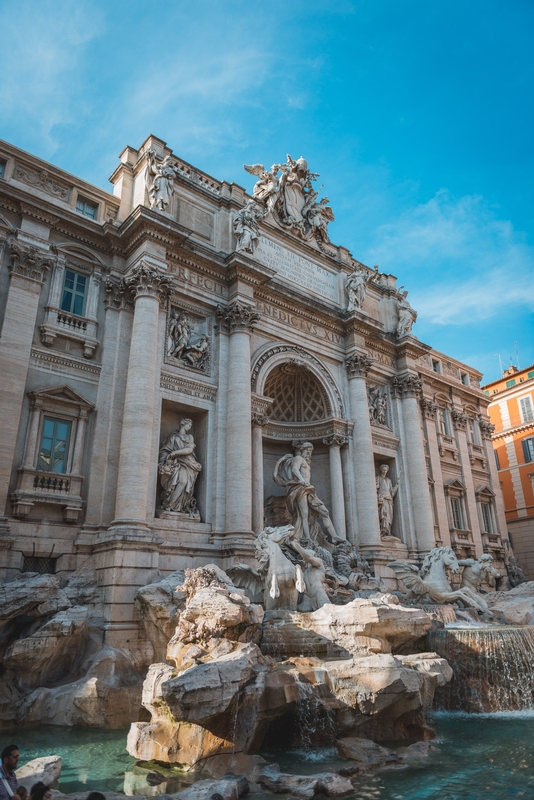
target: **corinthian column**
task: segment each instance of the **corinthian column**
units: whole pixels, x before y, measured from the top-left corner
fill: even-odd
[[[250,363],[250,334],[261,315],[249,305],[237,301],[226,307],[218,306],[217,315],[221,321],[221,327],[230,334],[228,365],[230,372],[227,396],[227,416],[226,493],[226,532],[250,534],[252,527],[252,443],[251,414]]]
[[[332,521],[336,532],[339,538],[346,539],[345,499],[344,497],[342,464],[341,459],[341,447],[347,443],[347,439],[343,436],[335,434],[323,439],[323,443],[329,447],[330,476],[331,494],[331,511]]]
[[[261,411],[252,413],[252,529],[257,536],[263,530],[264,508],[263,465],[263,427],[268,424],[269,420]]]
[[[411,375],[407,375],[403,380],[394,380],[394,388],[402,395],[402,410],[404,425],[405,440],[404,445],[405,449],[411,500],[417,545],[419,552],[427,552],[435,547],[434,525],[428,481],[428,476],[418,399],[422,386],[422,380]]]
[[[124,278],[124,288],[132,293],[135,305],[129,357],[119,461],[114,525],[120,524],[146,526],[150,480],[152,467],[151,455],[157,379],[159,374],[158,343],[158,325],[160,304],[166,300],[172,290],[172,278],[160,272],[152,266],[143,262]]]
[[[2,385],[2,411],[4,423],[0,427],[0,520],[4,514],[18,433],[27,375],[41,289],[48,271],[54,263],[48,254],[33,247],[24,247],[15,240],[11,245],[10,281],[0,341],[0,378]]]
[[[374,549],[381,546],[380,528],[377,503],[375,471],[366,382],[365,378],[373,362],[370,358],[356,353],[346,360],[349,382],[351,417],[354,423],[353,438],[354,459],[353,464],[360,546]]]

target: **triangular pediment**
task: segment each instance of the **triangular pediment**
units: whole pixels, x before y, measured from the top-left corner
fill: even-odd
[[[489,501],[495,497],[495,493],[491,489],[489,486],[485,485],[476,490],[475,491],[475,495],[479,498],[487,498]]]
[[[39,397],[44,399],[57,401],[76,405],[91,410],[94,406],[89,401],[67,384],[61,386],[41,389],[28,393],[31,398]]]
[[[445,488],[449,490],[451,489],[463,492],[466,492],[466,488],[464,484],[458,479],[454,479],[445,483]]]

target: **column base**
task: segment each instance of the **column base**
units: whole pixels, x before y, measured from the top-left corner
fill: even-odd
[[[212,535],[210,542],[220,548],[224,565],[223,569],[232,565],[240,561],[247,563],[255,563],[255,543],[256,535],[251,531],[238,531],[240,532],[223,533],[219,533]]]
[[[137,523],[126,520],[114,520],[107,530],[103,530],[99,532],[96,540],[96,544],[115,541],[120,542],[144,542],[152,544],[158,544],[163,543],[163,539],[147,525]]]

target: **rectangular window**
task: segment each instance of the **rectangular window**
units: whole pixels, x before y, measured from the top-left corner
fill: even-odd
[[[500,470],[500,463],[498,454],[497,450],[494,450],[495,459],[497,468],[497,470]]]
[[[516,380],[515,378],[513,379],[506,381],[506,388],[511,388],[516,385]]]
[[[462,507],[460,498],[456,497],[451,498],[451,503],[453,519],[453,527],[460,530],[464,530]]]
[[[534,378],[534,371],[531,371],[527,373],[527,379],[531,379]]]
[[[432,360],[432,367],[433,371],[437,373],[441,373],[441,366],[439,361],[437,360]]]
[[[469,423],[470,430],[472,443],[478,445],[480,444],[479,428],[476,420],[472,419]]]
[[[43,428],[37,466],[37,470],[55,473],[66,473],[67,469],[68,448],[70,439],[71,423],[68,421],[44,417]]]
[[[493,530],[491,516],[491,512],[489,504],[483,503],[481,506],[484,531],[488,533],[493,533]]]
[[[469,375],[466,373],[462,373],[461,376],[461,381],[463,385],[469,386],[470,385],[469,380]]]
[[[23,572],[36,572],[40,574],[55,574],[56,570],[56,565],[57,559],[50,557],[24,556],[23,565]]]
[[[94,220],[97,218],[98,205],[95,204],[80,197],[78,197],[76,204],[76,212],[80,214],[88,217]]]
[[[530,438],[522,440],[522,445],[524,458],[526,463],[534,461],[534,438]]]
[[[446,409],[439,409],[439,421],[440,431],[442,435],[450,436],[450,430],[447,413]]]
[[[521,414],[523,422],[534,421],[534,410],[532,405],[532,401],[530,395],[519,400],[520,404]]]
[[[0,178],[4,178],[5,174],[6,167],[6,163],[5,161],[0,159]]]
[[[83,316],[85,312],[85,307],[88,284],[88,277],[68,269],[66,269],[65,274],[61,304],[61,310],[79,316]]]

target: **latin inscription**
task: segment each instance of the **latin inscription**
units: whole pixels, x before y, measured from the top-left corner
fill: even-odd
[[[176,269],[175,273],[178,279],[208,292],[219,297],[224,297],[226,294],[226,289],[224,285],[210,278],[200,274],[180,264]]]
[[[340,344],[343,340],[343,336],[303,318],[273,305],[257,300],[256,305],[257,309],[263,316],[275,320],[316,337],[321,340],[335,344]]]
[[[337,283],[336,276],[327,270],[311,261],[261,236],[254,255],[260,263],[277,271],[279,275],[298,285],[302,289],[307,290],[324,298],[337,302]]]

